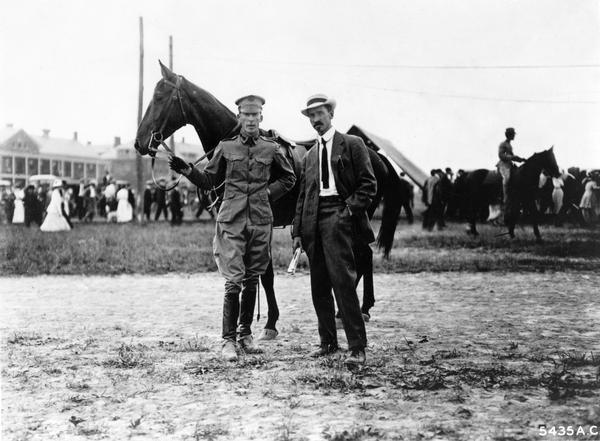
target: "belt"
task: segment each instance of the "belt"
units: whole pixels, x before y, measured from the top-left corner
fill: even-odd
[[[330,196],[319,196],[319,201],[332,202],[342,202],[342,198],[338,195],[332,195]]]

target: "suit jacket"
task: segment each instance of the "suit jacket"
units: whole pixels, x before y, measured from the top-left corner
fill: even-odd
[[[357,238],[367,243],[373,242],[375,238],[368,219],[366,211],[377,192],[377,184],[367,149],[361,138],[336,131],[333,138],[331,160],[331,169],[338,193],[351,211]],[[317,226],[317,219],[320,185],[319,153],[318,142],[305,155],[302,166],[303,171],[299,187],[299,193],[293,225],[292,233],[293,237],[301,236],[305,250],[314,240]]]

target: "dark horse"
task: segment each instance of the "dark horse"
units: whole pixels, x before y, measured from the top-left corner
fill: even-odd
[[[505,221],[510,237],[514,238],[514,231],[516,223],[522,210],[530,219],[536,239],[541,241],[541,236],[538,228],[539,218],[538,210],[535,202],[537,194],[540,173],[544,170],[553,177],[559,177],[560,173],[552,147],[550,149],[534,154],[520,166],[513,169],[509,184],[508,201],[505,210]],[[501,178],[497,172],[483,169],[479,169],[466,174],[464,182],[464,194],[468,204],[467,215],[469,226],[468,233],[478,235],[476,228],[476,222],[482,205],[489,203],[500,196],[502,191]]]
[[[165,139],[181,127],[187,124],[193,125],[205,150],[210,158],[212,151],[223,138],[239,133],[240,128],[235,114],[211,94],[171,71],[160,63],[163,78],[156,85],[153,96],[137,132],[135,144],[136,150],[143,155],[155,155],[161,140]],[[384,203],[380,231],[378,237],[378,246],[384,249],[386,257],[392,247],[394,233],[402,201],[399,196],[398,188],[394,185],[398,176],[392,167],[373,150],[369,149],[369,153],[377,181],[377,194],[368,212],[371,217],[382,199]],[[366,315],[374,304],[372,254],[371,248],[366,244],[358,244],[355,249],[357,269],[357,274],[364,277],[364,296],[362,310]],[[297,176],[301,174],[301,156],[314,142],[301,142],[296,149],[296,143],[288,140],[273,131],[261,131],[261,134],[275,138],[285,151],[286,156],[292,165]],[[272,205],[275,226],[283,226],[290,225],[294,215],[298,190],[297,186],[292,191]],[[273,286],[274,274],[271,261],[266,272],[261,278],[268,304],[268,315],[267,328],[274,329],[279,315]]]

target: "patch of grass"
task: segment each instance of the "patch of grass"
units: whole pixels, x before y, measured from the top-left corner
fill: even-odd
[[[106,367],[110,367],[128,369],[134,368],[147,367],[152,364],[148,354],[148,351],[146,346],[140,344],[134,345],[122,343],[120,347],[118,348],[115,356],[105,361],[104,364]]]
[[[68,382],[66,385],[67,388],[76,391],[85,391],[90,389],[90,385],[88,383],[81,381],[77,382]]]
[[[440,350],[435,352],[434,356],[439,359],[452,359],[459,358],[464,356],[464,354],[463,354],[455,348],[449,351],[447,350]]]
[[[344,368],[333,368],[328,370],[318,369],[312,369],[300,373],[291,379],[293,384],[306,384],[320,390],[327,391],[335,390],[344,391],[349,391],[364,390],[364,385],[361,379],[357,376]]]
[[[143,417],[144,416],[138,416],[140,417],[131,419],[128,426],[132,429],[137,429],[141,424]]]
[[[100,427],[94,426],[90,427],[84,426],[77,426],[77,432],[81,435],[87,437],[98,435],[102,435],[106,430]]]
[[[585,396],[589,397],[597,395],[597,390],[600,389],[600,379],[591,380],[584,377],[571,370],[567,367],[563,365],[562,369],[557,369],[553,371],[543,373],[539,380],[540,384],[546,387],[548,391],[548,398],[552,401],[563,400],[579,396]]]
[[[195,426],[194,431],[192,435],[193,439],[197,441],[213,441],[219,437],[229,435],[229,430],[225,427],[219,424],[202,424],[197,422]]]
[[[174,341],[162,341],[162,340],[158,342],[158,347],[164,349],[168,351],[179,352],[207,352],[211,350],[211,348],[206,337],[200,337],[196,334],[195,336],[187,339],[182,339],[178,342]]]
[[[7,343],[10,345],[33,346],[37,346],[49,343],[55,341],[55,339],[48,337],[44,338],[41,334],[33,331],[14,331],[7,339]]]
[[[354,427],[350,429],[346,429],[341,431],[334,431],[328,427],[323,430],[322,435],[324,440],[329,441],[351,441],[374,440],[384,439],[385,433],[369,426],[370,427]]]
[[[600,355],[595,355],[591,351],[588,357],[587,352],[561,352],[559,355],[559,364],[561,364],[566,368],[578,367],[587,366],[600,366]]]
[[[121,274],[125,273],[162,274],[171,272],[192,273],[217,270],[212,254],[212,240],[215,225],[211,222],[185,223],[175,229],[165,222],[153,222],[148,224],[77,224],[72,231],[46,234],[38,230],[4,225],[0,226],[0,273],[8,275],[73,274]],[[385,260],[377,253],[374,259],[374,271],[379,272],[462,271],[537,271],[574,269],[579,270],[591,270],[600,268],[600,230],[573,228],[542,227],[544,242],[539,245],[529,231],[518,231],[516,240],[495,236],[501,229],[485,225],[481,228],[479,237],[474,239],[465,234],[463,224],[450,223],[444,232],[426,233],[417,226],[399,225],[396,234],[396,243],[389,260]],[[289,229],[276,229],[273,234],[272,251],[275,270],[285,270],[291,259]],[[307,268],[304,255],[298,268]],[[378,220],[372,224],[377,231]]]

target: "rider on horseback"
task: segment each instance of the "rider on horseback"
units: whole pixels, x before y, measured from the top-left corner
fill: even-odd
[[[515,155],[511,143],[514,140],[516,133],[514,128],[510,127],[505,130],[505,135],[506,139],[499,146],[498,150],[499,162],[496,164],[498,171],[502,177],[503,201],[505,208],[508,200],[508,194],[512,170],[514,166],[512,161],[519,162],[524,162],[525,159]]]

